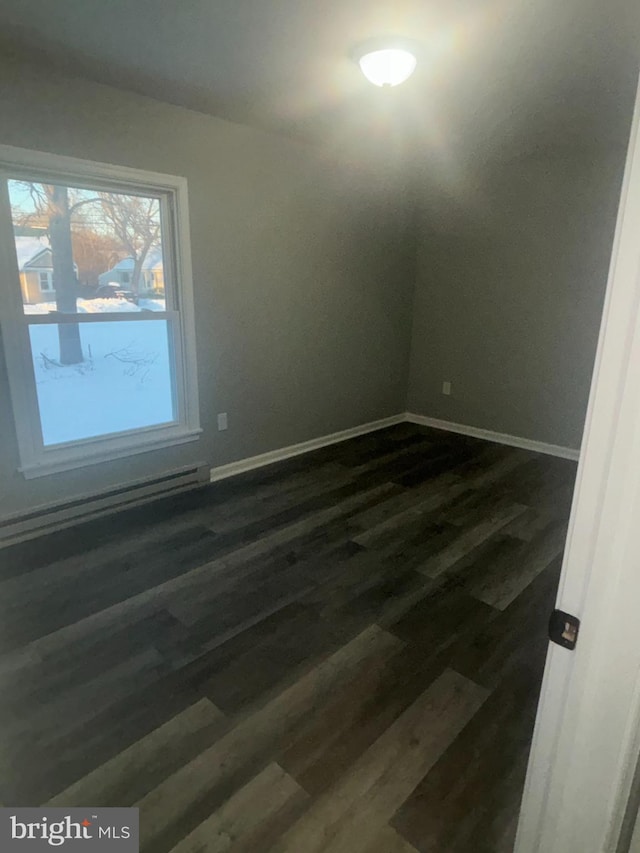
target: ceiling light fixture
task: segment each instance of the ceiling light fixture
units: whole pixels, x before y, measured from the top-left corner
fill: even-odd
[[[391,87],[399,85],[407,80],[415,71],[417,64],[416,54],[407,46],[395,43],[388,44],[369,42],[354,52],[354,58],[358,63],[364,75],[370,82],[379,87]]]

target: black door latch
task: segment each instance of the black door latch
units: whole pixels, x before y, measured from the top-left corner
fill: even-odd
[[[580,625],[580,620],[576,617],[559,610],[554,610],[549,621],[549,636],[550,640],[566,649],[573,650],[576,648],[577,641]]]

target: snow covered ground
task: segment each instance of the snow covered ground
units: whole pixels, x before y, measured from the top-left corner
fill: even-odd
[[[44,443],[50,445],[175,421],[167,322],[158,318],[158,321],[98,322],[79,324],[84,360],[82,364],[63,366],[59,364],[58,325],[29,325],[36,385]],[[122,302],[132,307],[117,310],[139,310],[125,300],[87,300],[92,309],[99,310],[95,303],[102,301],[109,303],[108,311],[114,310],[113,302]]]
[[[77,299],[77,313],[102,313],[139,312],[143,310],[165,311],[165,301],[160,299],[140,299],[137,305],[123,298],[113,299],[98,298],[94,299]],[[44,302],[35,304],[24,304],[24,314],[46,314],[57,311],[55,302]]]

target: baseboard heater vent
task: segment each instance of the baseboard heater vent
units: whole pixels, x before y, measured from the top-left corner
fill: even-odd
[[[86,494],[73,500],[46,505],[27,512],[0,518],[0,547],[59,530],[82,521],[86,521],[127,508],[131,508],[157,499],[179,493],[209,483],[210,467],[203,463],[170,471],[158,476],[120,485],[99,493]]]

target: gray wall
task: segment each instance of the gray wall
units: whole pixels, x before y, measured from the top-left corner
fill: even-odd
[[[408,194],[400,175],[384,168],[371,146],[349,161],[300,143],[92,83],[40,73],[35,69],[7,62],[0,66],[0,142],[186,176],[189,184],[203,438],[196,443],[30,481],[21,477],[6,376],[0,347],[0,516],[195,462],[218,465],[405,411],[573,447],[580,445],[624,163],[624,132],[617,148],[547,152],[482,169],[482,179],[455,185],[416,184]],[[216,412],[229,413],[229,431],[214,431]],[[413,199],[422,196],[417,247]],[[453,397],[441,395],[442,380],[453,382]]]
[[[548,152],[510,162],[485,172],[481,181],[449,197],[443,187],[426,192],[421,218],[408,402],[409,412],[574,448],[580,445],[603,302],[625,157],[625,141],[623,132],[620,147],[607,151]],[[442,381],[453,382],[453,396],[442,396]]]
[[[414,271],[413,227],[410,213],[396,191],[396,175],[381,171],[379,163],[340,162],[303,144],[99,85],[42,74],[30,68],[9,64],[0,68],[0,142],[185,176],[189,183],[202,425],[205,432],[200,442],[26,482],[17,471],[18,459],[4,364],[0,364],[0,516],[197,461],[218,465],[395,414],[405,409]],[[213,431],[217,411],[229,414],[229,432]]]

